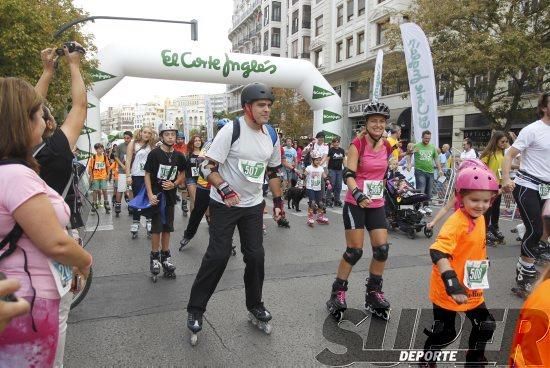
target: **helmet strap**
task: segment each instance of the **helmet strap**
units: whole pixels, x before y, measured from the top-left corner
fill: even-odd
[[[252,112],[251,105],[252,104],[246,103],[244,108],[245,116],[246,116],[255,124],[261,127],[262,124],[259,124],[255,119]]]

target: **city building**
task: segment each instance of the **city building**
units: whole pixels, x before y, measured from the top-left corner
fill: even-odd
[[[389,23],[400,24],[409,20],[401,14],[412,5],[412,0],[284,0],[280,1],[266,0],[234,0],[233,25],[228,35],[233,47],[233,52],[237,52],[309,59],[325,77],[343,100],[343,144],[350,141],[362,124],[362,110],[371,99],[372,81],[363,81],[365,71],[373,69],[378,50],[386,50],[386,27]],[[462,89],[451,91],[439,88],[439,144],[449,143],[454,147],[460,148],[462,140],[467,137],[471,137],[479,148],[488,141],[491,131],[488,122],[472,102],[474,96],[469,95]],[[391,89],[382,82],[382,101],[391,108],[391,121],[403,127],[402,137],[409,140],[411,133],[411,103],[409,97],[403,98],[409,87],[406,78]],[[233,85],[228,87],[230,113],[241,110],[239,97],[242,86]],[[540,88],[528,88],[525,92],[531,100],[531,106],[536,106],[536,99]],[[524,121],[514,121],[512,127],[516,131],[534,119],[534,113],[528,111],[532,117]],[[472,84],[479,83],[483,76],[472,80]]]

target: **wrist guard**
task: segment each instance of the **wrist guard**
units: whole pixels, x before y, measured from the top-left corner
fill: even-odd
[[[230,187],[228,183],[224,181],[218,186],[217,190],[221,197],[224,201],[231,198],[237,197],[237,193],[234,191],[232,187]]]
[[[356,187],[352,192],[352,194],[358,206],[360,203],[361,202],[365,200],[368,200],[368,196],[367,196],[360,190]]]
[[[453,295],[460,294],[466,295],[466,291],[457,278],[457,273],[453,270],[449,270],[442,273],[441,275],[446,291],[449,296]]]

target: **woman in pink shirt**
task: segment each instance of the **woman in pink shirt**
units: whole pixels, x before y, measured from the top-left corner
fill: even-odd
[[[16,296],[28,300],[31,305],[31,313],[12,320],[0,335],[0,361],[4,366],[15,367],[31,366],[42,367],[52,367],[57,347],[59,324],[59,300],[71,287],[72,267],[85,276],[89,273],[93,258],[63,229],[69,222],[70,212],[62,197],[47,185],[38,175],[38,165],[32,156],[32,148],[41,143],[45,125],[43,117],[42,100],[29,83],[17,78],[0,78],[0,164],[0,241],[7,238],[14,239],[0,249],[0,269],[7,277],[19,280],[21,287]],[[20,237],[15,236],[17,225],[23,230]]]
[[[344,172],[343,179],[348,188],[343,209],[343,218],[347,248],[343,255],[338,268],[337,275],[332,287],[331,297],[326,304],[329,311],[336,319],[340,320],[346,308],[345,292],[347,291],[348,279],[352,269],[362,256],[365,233],[366,229],[370,238],[373,254],[370,264],[365,301],[365,309],[377,316],[387,320],[390,314],[390,304],[385,298],[382,289],[382,277],[388,255],[389,246],[387,238],[387,225],[384,207],[384,180],[389,158],[391,154],[391,146],[383,137],[389,113],[389,109],[385,104],[377,102],[371,102],[364,109],[365,125],[365,132],[353,140],[348,152],[347,166]]]

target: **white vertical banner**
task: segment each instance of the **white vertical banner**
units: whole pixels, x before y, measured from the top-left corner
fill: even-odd
[[[421,142],[422,131],[429,130],[432,134],[432,138],[431,143],[438,147],[438,127],[437,104],[437,97],[435,79],[432,56],[428,41],[424,33],[420,27],[413,23],[405,23],[400,26],[408,73],[412,108],[412,117],[413,121],[411,125],[416,142]]]
[[[183,127],[184,131],[185,141],[186,145],[188,143],[190,139],[189,134],[190,134],[190,130],[188,116],[187,107],[185,106],[183,106]]]
[[[374,75],[373,87],[372,102],[376,102],[380,99],[382,92],[382,82],[383,60],[383,50],[378,50],[375,66]]]
[[[205,96],[205,109],[206,119],[207,137],[208,142],[214,138],[213,125],[213,113],[212,108],[211,101],[209,96]]]

